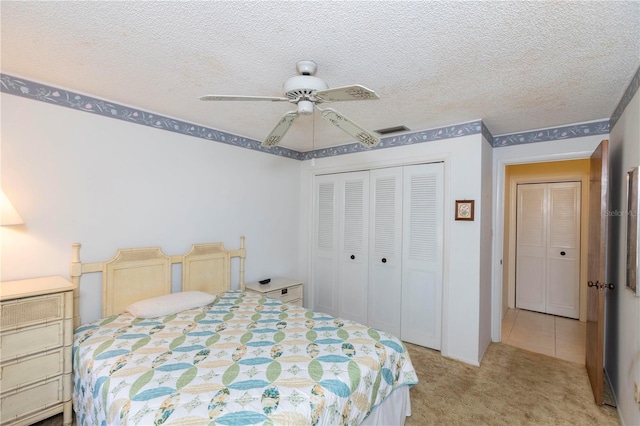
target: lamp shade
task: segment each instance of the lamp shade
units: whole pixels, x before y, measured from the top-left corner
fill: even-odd
[[[1,189],[0,190],[1,197],[0,200],[0,225],[3,226],[16,225],[20,225],[24,224],[23,219],[17,211]]]

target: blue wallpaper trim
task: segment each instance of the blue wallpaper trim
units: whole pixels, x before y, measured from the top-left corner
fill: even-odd
[[[530,143],[567,139],[592,135],[608,134],[610,129],[609,124],[609,119],[601,121],[560,127],[548,129],[530,131],[497,136],[493,137],[492,147],[501,147],[525,144]]]
[[[482,134],[489,143],[490,144],[493,146],[493,140],[494,138],[491,132],[490,131],[482,121]]]
[[[182,134],[277,155],[299,160],[300,155],[298,151],[277,147],[269,149],[263,148],[260,141],[242,137],[215,129],[198,125],[137,109],[124,106],[85,95],[22,79],[16,78],[6,74],[0,74],[0,91],[23,97],[94,114]]]
[[[283,147],[263,148],[259,141],[211,128],[128,107],[89,96],[0,73],[0,91],[6,93],[47,103],[159,129],[298,160],[305,160],[394,147],[454,138],[481,133],[493,147],[500,147],[555,140],[560,140],[597,134],[607,134],[638,89],[640,74],[640,67],[631,82],[611,119],[597,122],[509,134],[494,137],[481,120],[382,138],[380,143],[374,148],[366,148],[356,142],[340,146],[305,152],[300,152]]]
[[[612,130],[619,119],[629,103],[638,90],[640,85],[640,67],[639,67],[632,79],[630,83],[616,108],[613,113],[610,119],[610,127]]]
[[[366,148],[359,143],[355,143],[310,151],[302,153],[301,160],[309,160],[313,158],[321,158],[347,154],[372,150],[382,149],[440,140],[448,139],[481,133],[482,122],[480,119],[472,122],[409,133],[383,138],[381,140],[379,144],[372,148]]]

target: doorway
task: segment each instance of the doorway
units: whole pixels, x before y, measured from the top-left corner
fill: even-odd
[[[508,309],[516,309],[516,238],[517,190],[518,184],[530,184],[547,182],[575,181],[580,183],[580,205],[579,252],[577,256],[579,260],[579,283],[586,283],[588,246],[588,212],[589,162],[587,158],[577,160],[557,161],[511,165],[505,167],[504,209],[503,260],[502,308],[503,318]],[[586,321],[586,296],[587,292],[583,285],[579,285],[578,318],[582,322]]]

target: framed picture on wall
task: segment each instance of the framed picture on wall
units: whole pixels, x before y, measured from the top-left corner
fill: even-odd
[[[456,200],[455,213],[455,220],[459,220],[474,221],[474,200]]]
[[[636,296],[640,296],[638,285],[638,277],[637,273],[639,260],[638,254],[639,204],[638,192],[639,182],[639,167],[634,167],[627,172],[628,186],[627,227],[627,252],[626,275],[626,287],[633,292]]]

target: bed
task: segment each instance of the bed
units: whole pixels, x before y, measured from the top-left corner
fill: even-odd
[[[101,319],[78,325],[74,332],[73,359],[73,403],[77,425],[208,425],[299,424],[319,425],[402,424],[410,411],[409,389],[418,382],[407,349],[396,337],[351,321],[340,319],[244,291],[244,241],[242,237],[239,250],[227,250],[222,243],[194,245],[186,255],[166,256],[159,247],[121,250],[109,262],[84,264],[79,259],[79,245],[74,245],[71,279],[80,284],[80,275],[90,272],[103,272],[103,310]],[[182,292],[171,293],[171,264],[182,264]],[[231,260],[239,257],[239,281],[237,289],[230,289]]]

